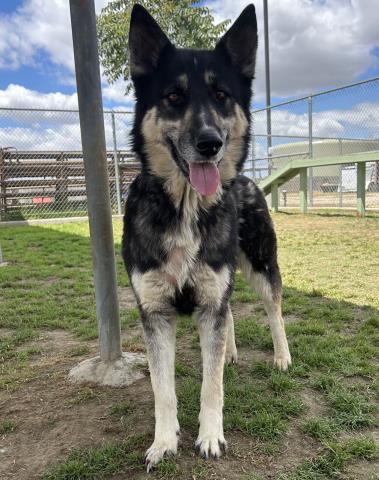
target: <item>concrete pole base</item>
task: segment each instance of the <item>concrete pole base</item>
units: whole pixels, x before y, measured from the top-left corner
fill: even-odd
[[[143,371],[146,367],[146,358],[143,354],[129,353],[122,353],[122,357],[112,362],[105,362],[101,360],[99,356],[85,360],[70,370],[68,377],[69,381],[73,383],[91,383],[115,387],[125,387],[146,376]]]

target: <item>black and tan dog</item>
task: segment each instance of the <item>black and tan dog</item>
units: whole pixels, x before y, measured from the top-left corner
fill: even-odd
[[[196,445],[202,455],[219,457],[225,444],[223,429],[223,362],[237,361],[233,320],[229,304],[235,272],[238,265],[252,286],[262,297],[271,329],[274,347],[274,363],[280,370],[287,370],[291,362],[281,311],[281,279],[277,261],[275,233],[263,195],[253,182],[240,174],[248,150],[250,131],[251,86],[254,73],[257,42],[257,26],[254,6],[248,6],[212,51],[175,48],[148,12],[139,5],[135,5],[131,19],[129,44],[131,73],[136,95],[136,107],[133,134],[134,152],[141,162],[143,169],[130,187],[124,219],[123,255],[127,271],[138,303],[143,324],[155,403],[155,440],[145,455],[148,470],[163,458],[164,454],[177,452],[179,430],[174,374],[176,313],[195,313],[198,321],[203,364],[203,380],[201,394],[200,426]]]

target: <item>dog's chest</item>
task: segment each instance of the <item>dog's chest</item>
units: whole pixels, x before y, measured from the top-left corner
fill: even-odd
[[[166,275],[169,282],[174,284],[180,291],[189,278],[195,266],[201,242],[196,228],[192,225],[183,223],[175,230],[165,235],[164,245],[167,255],[165,264],[162,266],[162,270]]]
[[[191,195],[187,194],[184,198],[182,205],[182,213],[180,222],[172,230],[168,231],[164,237],[164,248],[167,254],[165,263],[162,268],[162,270],[166,276],[168,281],[174,284],[180,291],[189,278],[195,266],[200,247],[201,242],[199,230],[197,224],[198,206]]]

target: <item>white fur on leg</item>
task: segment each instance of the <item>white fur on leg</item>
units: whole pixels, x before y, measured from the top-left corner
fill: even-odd
[[[280,302],[275,302],[269,299],[263,299],[264,306],[267,314],[272,336],[274,347],[274,365],[280,370],[287,371],[292,362],[284,327],[283,317],[282,319]]]
[[[225,363],[229,364],[238,362],[238,356],[235,341],[234,325],[233,316],[229,305],[228,304],[227,319],[227,333],[226,344]]]
[[[203,380],[201,392],[201,407],[199,417],[200,426],[196,445],[201,455],[207,458],[210,456],[217,458],[221,456],[222,450],[226,448],[226,443],[223,432],[223,372],[225,356],[226,340],[226,327],[222,326],[215,328],[215,319],[210,316],[204,315],[199,320],[200,339],[203,361]]]
[[[145,335],[147,347],[151,379],[155,400],[155,434],[154,441],[150,448],[146,452],[145,459],[148,471],[156,465],[164,456],[177,453],[179,426],[177,418],[177,404],[175,392],[174,364],[175,350],[175,326],[170,324],[165,318],[156,315],[150,320],[156,324],[150,333]]]
[[[245,277],[250,283],[252,287],[262,298],[265,310],[267,314],[274,347],[274,365],[279,369],[283,371],[287,371],[292,362],[285,331],[281,310],[281,298],[274,298],[271,285],[263,274],[255,272],[245,254],[241,250],[239,257],[239,265]]]
[[[213,457],[218,458],[222,455],[222,451],[226,449],[226,441],[223,432],[223,420],[222,413],[215,409],[205,406],[205,399],[202,403],[199,419],[200,424],[198,437],[195,444],[196,447],[199,451],[200,455],[206,458]]]

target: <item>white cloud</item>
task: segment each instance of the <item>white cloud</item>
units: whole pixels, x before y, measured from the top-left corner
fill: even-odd
[[[78,112],[66,111],[78,109],[76,94],[66,95],[59,92],[51,93],[43,93],[31,90],[19,85],[10,84],[6,89],[0,91],[0,147],[12,147],[23,150],[75,150],[80,149],[80,129]],[[128,144],[128,133],[131,128],[132,114],[117,113],[116,118],[116,126],[118,147],[124,149]],[[112,123],[110,113],[105,113],[104,118],[106,140],[108,149],[113,149]],[[125,111],[126,107],[122,104],[113,109]],[[42,111],[35,111],[30,109],[45,109]],[[48,111],[53,110],[65,110],[63,111]],[[116,97],[116,92],[111,93]],[[22,110],[12,110],[18,108]]]
[[[79,119],[78,113],[72,112],[58,112],[18,111],[0,110],[0,148],[11,147],[20,150],[24,150],[41,151],[46,150],[57,151],[81,150],[81,141]],[[129,134],[131,127],[132,115],[128,114],[120,113],[116,115],[116,125],[117,145],[119,149],[129,149]],[[112,119],[110,113],[104,115],[105,134],[107,149],[113,151],[113,142]]]
[[[5,90],[0,90],[0,107],[11,108],[33,108],[56,109],[78,109],[77,95],[76,93],[69,95],[64,94],[60,92],[50,93],[43,93],[28,89],[20,85],[13,84],[9,84]]]
[[[337,138],[344,137],[355,139],[361,138],[372,139],[378,139],[379,123],[378,115],[379,107],[379,102],[363,102],[347,109],[329,109],[313,113],[312,124],[313,137]],[[280,143],[280,136],[307,137],[309,131],[308,114],[291,112],[291,104],[288,106],[272,109],[272,135],[277,137],[276,141]],[[253,115],[254,123],[253,133],[262,138],[266,135],[266,111],[260,111]]]
[[[16,69],[23,65],[35,65],[38,61],[37,56],[40,51],[44,52],[54,64],[67,68],[70,72],[74,72],[74,63],[71,30],[69,2],[65,0],[26,0],[15,11],[0,18],[0,68]],[[95,0],[97,14],[107,4],[108,0]]]
[[[0,55],[2,68],[18,68],[22,65],[33,65],[37,62],[36,56],[41,49],[53,63],[73,70],[73,53],[70,27],[69,4],[66,0],[27,0],[14,12],[3,17],[0,22]]]
[[[297,96],[310,93],[328,86],[346,84],[352,82],[360,75],[377,64],[378,59],[373,53],[373,48],[379,45],[379,10],[377,0],[278,0],[269,3],[270,52],[272,95],[279,97]],[[262,2],[256,2],[260,36],[255,89],[257,98],[262,100],[265,92],[264,79],[264,47]],[[245,0],[212,0],[210,3],[218,20],[229,18],[235,19],[241,11],[251,1]]]
[[[7,88],[0,91],[0,107],[7,108],[19,108],[32,109],[36,108],[43,109],[57,109],[70,110],[78,108],[78,101],[76,93],[70,94],[64,94],[60,92],[56,92],[44,93],[32,90],[16,84],[9,84]],[[111,85],[104,83],[102,89],[103,99],[109,100],[117,104],[113,110],[124,110],[132,107],[132,95],[124,96],[125,86],[121,81]]]
[[[379,15],[378,0],[276,0],[269,3],[271,67],[272,94],[280,97],[295,96],[321,89],[325,86],[347,84],[378,62],[378,58],[373,54],[373,46],[379,46]],[[10,14],[4,15],[0,18],[0,68],[16,69],[23,65],[39,65],[41,52],[55,65],[63,84],[74,84],[74,68],[71,33],[69,5],[68,0],[24,0],[23,4]],[[207,3],[212,7],[218,20],[225,18],[235,19],[242,9],[251,0],[211,0]],[[262,1],[256,2],[260,32],[260,42],[255,90],[257,99],[263,99],[264,91],[264,79]],[[123,81],[108,85],[104,80],[103,85],[103,99],[129,106],[132,100],[131,96],[125,98]],[[107,4],[109,0],[95,0],[97,13]]]
[[[61,84],[75,85],[73,49],[72,42],[69,4],[68,0],[25,0],[23,4],[12,13],[0,18],[0,69],[17,69],[23,65],[40,66],[38,55],[42,51],[52,63],[58,67],[62,67],[58,79]],[[113,102],[130,105],[132,101],[131,96],[125,97],[125,87],[124,82],[120,81],[110,85],[103,78],[103,98]],[[63,105],[68,99],[52,93],[48,99],[41,94],[40,99],[44,105],[34,105],[43,108],[77,108],[77,103],[75,106]],[[35,103],[37,94],[32,98],[28,97],[25,92],[21,92],[20,98],[28,101],[23,105],[17,96],[10,96],[8,100],[17,101],[13,106],[33,106],[28,102]],[[107,4],[108,0],[97,0],[95,4],[97,13]],[[56,101],[63,106],[55,106]]]
[[[125,104],[122,108],[125,108],[125,105],[131,108],[134,102],[134,98],[132,94],[125,95],[126,85],[127,84],[121,79],[109,85],[105,80],[103,83],[102,90],[103,98],[116,103]]]

